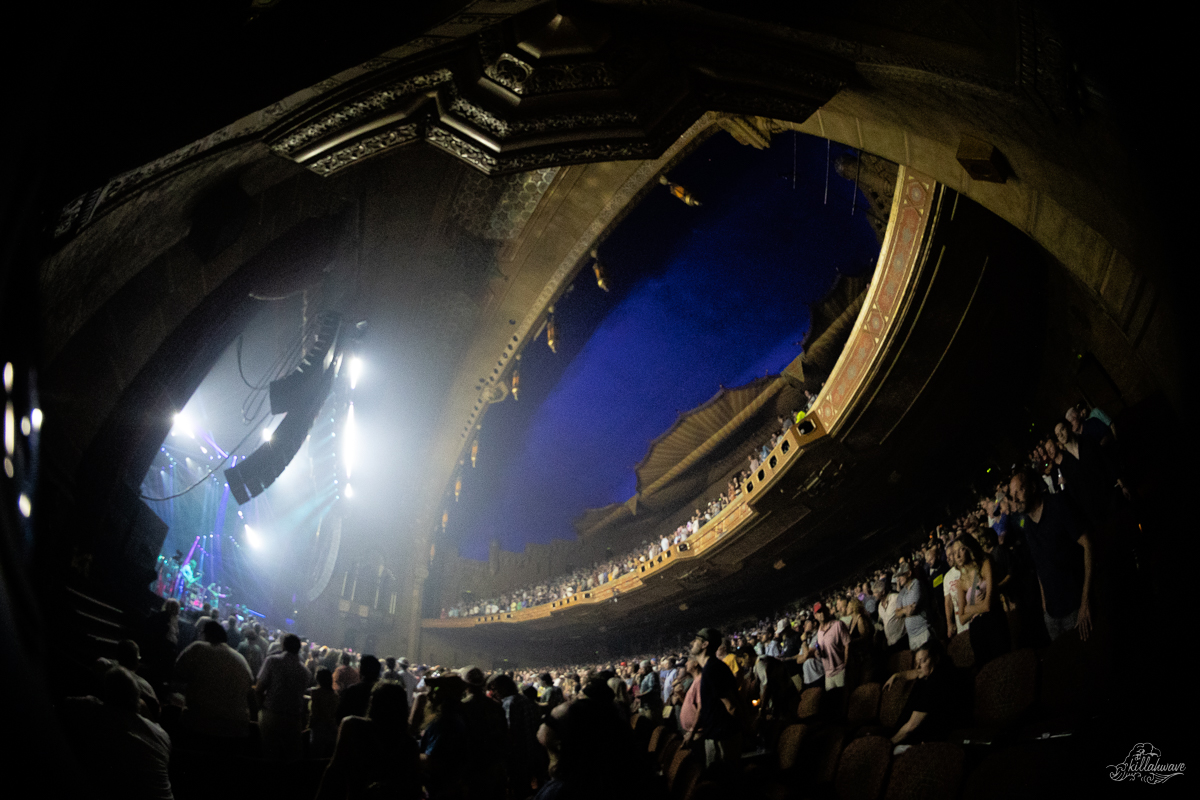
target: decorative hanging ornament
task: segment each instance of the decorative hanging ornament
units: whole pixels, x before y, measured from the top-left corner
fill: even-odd
[[[547,321],[547,343],[552,352],[556,353],[556,347],[557,341],[555,320],[554,318],[553,307],[550,307]]]
[[[448,510],[444,510],[441,521],[441,525],[443,533],[446,531],[446,527],[448,522]]]
[[[514,401],[519,400],[520,368],[519,363],[521,356],[518,354],[516,358],[517,363],[514,368],[512,375],[511,386],[511,391]]]
[[[460,475],[456,480],[455,487],[454,486],[455,501],[458,502],[462,487],[462,480]]]
[[[607,275],[605,270],[598,257],[598,250],[594,249],[590,252],[593,259],[593,268],[596,278],[597,284],[603,291],[608,292],[609,288],[607,281]]]
[[[477,456],[479,447],[478,440],[474,440],[472,444],[471,453],[471,464],[474,469],[476,465]]]
[[[698,200],[684,187],[671,181],[664,175],[659,178],[660,183],[668,188],[668,192],[687,205],[695,207],[701,205],[700,201]]]

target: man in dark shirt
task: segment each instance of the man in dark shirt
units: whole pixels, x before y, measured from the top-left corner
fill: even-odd
[[[722,640],[720,631],[706,627],[697,633],[690,644],[690,651],[701,667],[699,715],[695,730],[685,734],[684,745],[688,746],[693,742],[703,742],[706,765],[710,770],[726,764],[736,764],[741,755],[739,738],[734,716],[737,697],[737,682],[730,669],[716,654]]]
[[[1044,494],[1045,484],[1032,473],[1022,472],[1012,478],[1010,490],[1015,509],[1021,516],[1017,521],[1034,564],[1040,587],[1046,627],[1052,641],[1071,628],[1078,628],[1081,641],[1087,639],[1091,629],[1089,595],[1092,571],[1091,545],[1087,534],[1081,531],[1071,508],[1061,496]]]

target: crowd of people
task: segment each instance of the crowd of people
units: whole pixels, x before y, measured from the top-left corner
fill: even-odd
[[[755,447],[747,456],[747,467],[732,477],[723,492],[708,501],[703,508],[697,507],[687,521],[654,540],[644,540],[636,550],[621,556],[594,563],[589,567],[576,569],[566,575],[534,585],[510,591],[495,598],[460,603],[441,610],[442,618],[465,617],[519,610],[561,600],[579,592],[598,588],[622,576],[636,571],[640,565],[653,560],[673,546],[683,545],[731,503],[743,494],[743,486],[767,459],[791,426],[802,420],[816,396],[806,391],[806,404],[803,409],[795,410],[786,418],[778,417],[779,429],[766,441]]]
[[[115,660],[96,663],[98,695],[66,699],[59,712],[70,719],[81,751],[119,770],[125,796],[172,797],[169,762],[176,749],[220,754],[253,745],[272,764],[327,758],[315,797],[485,798],[555,800],[647,795],[662,784],[638,731],[665,725],[717,784],[739,773],[745,752],[769,750],[779,729],[798,719],[804,690],[821,688],[826,709],[845,708],[847,693],[864,683],[913,683],[899,724],[885,732],[899,751],[917,742],[938,740],[963,723],[971,684],[947,653],[961,636],[969,640],[975,670],[1017,647],[1045,644],[1072,632],[1086,642],[1096,629],[1100,553],[1112,553],[1129,500],[1114,425],[1098,410],[1073,408],[1010,474],[903,554],[818,595],[798,598],[769,618],[688,632],[667,652],[634,654],[602,662],[490,671],[469,665],[453,669],[331,648],[208,609],[190,613],[172,599],[151,619],[141,643],[123,641]],[[912,667],[887,674],[891,655],[912,650]]]

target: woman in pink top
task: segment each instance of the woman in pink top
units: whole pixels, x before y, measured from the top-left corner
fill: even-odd
[[[833,617],[831,611],[823,604],[819,602],[814,604],[813,613],[819,624],[817,635],[818,654],[824,669],[826,691],[845,687],[845,668],[849,659],[850,635],[847,626],[839,620]]]

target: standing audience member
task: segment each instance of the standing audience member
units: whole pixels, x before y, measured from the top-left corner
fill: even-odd
[[[270,760],[292,762],[300,758],[303,703],[305,692],[313,680],[308,671],[300,662],[299,655],[301,643],[297,635],[288,632],[282,639],[282,652],[268,657],[261,668],[255,689],[259,702],[259,727],[264,757]]]
[[[381,665],[377,657],[368,654],[362,656],[360,660],[360,669],[356,676],[357,680],[343,688],[339,693],[339,700],[337,714],[339,720],[347,716],[365,716],[371,692],[381,673]],[[336,688],[336,672],[334,682]]]
[[[532,785],[545,771],[545,754],[537,740],[537,732],[540,725],[541,713],[536,704],[520,693],[514,680],[509,675],[499,674],[490,678],[489,687],[493,696],[498,699],[504,714],[508,731],[509,781],[511,795],[516,798],[524,798],[529,792]],[[615,682],[624,688],[624,683],[614,677],[609,683]],[[626,721],[629,715],[626,705]]]
[[[1092,570],[1091,542],[1087,534],[1081,531],[1073,512],[1061,495],[1047,495],[1042,491],[1043,483],[1026,472],[1020,472],[1012,478],[1010,485],[1015,511],[1021,514],[1017,524],[1023,533],[1039,583],[1046,628],[1052,641],[1070,629],[1078,628],[1080,638],[1086,642],[1092,627],[1089,598]]]
[[[334,689],[340,693],[346,688],[356,683],[360,680],[359,672],[352,665],[352,655],[348,652],[343,652],[340,656],[340,663],[333,673],[333,681]]]
[[[424,679],[429,691],[427,696],[429,721],[422,734],[420,744],[420,758],[424,768],[425,782],[430,800],[467,800],[467,774],[472,762],[467,728],[461,714],[461,702],[466,684],[457,675],[449,674]]]
[[[185,708],[181,718],[184,728],[199,737],[213,739],[240,739],[247,736],[250,722],[249,700],[254,679],[245,658],[227,646],[225,629],[213,619],[201,620],[200,639],[187,647],[180,655],[174,670],[174,679],[185,684]]]
[[[332,686],[332,673],[327,667],[321,666],[316,671],[316,687],[311,690],[309,695],[310,703],[309,723],[310,733],[310,756],[317,758],[325,758],[332,754],[338,731],[339,719],[336,714],[339,698]]]
[[[246,631],[242,641],[235,650],[244,658],[253,674],[257,675],[262,666],[264,659],[262,651],[258,646],[258,634],[252,627]]]
[[[470,666],[460,669],[459,674],[466,686],[461,706],[461,714],[467,730],[468,746],[475,765],[468,774],[469,796],[481,800],[504,800],[507,788],[508,732],[505,715],[500,705],[489,698],[485,692],[485,676],[479,667]]]
[[[930,638],[931,629],[923,606],[924,594],[919,581],[915,580],[908,563],[901,563],[896,569],[894,576],[900,588],[895,615],[903,620],[908,638],[908,649],[916,651]]]
[[[317,795],[317,800],[348,800],[362,798],[386,797],[395,800],[418,800],[422,798],[420,765],[416,741],[408,732],[408,705],[403,687],[388,681],[375,684],[368,706],[366,718],[353,716],[342,719],[333,756],[325,770]]]
[[[706,768],[719,772],[724,768],[736,765],[740,755],[740,739],[735,721],[737,694],[737,682],[729,668],[716,654],[722,640],[720,632],[711,628],[704,628],[697,633],[691,642],[690,650],[700,666],[700,708],[696,727],[684,736],[684,746],[702,742],[704,748]]]
[[[994,590],[993,571],[991,561],[971,536],[965,535],[958,541],[961,552],[961,576],[956,589],[958,596],[959,618],[969,626],[969,634],[976,665],[981,666],[1011,649],[1007,621],[1000,604],[998,592]]]

